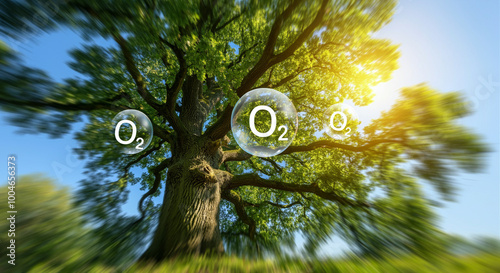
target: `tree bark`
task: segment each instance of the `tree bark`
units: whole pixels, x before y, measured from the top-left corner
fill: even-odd
[[[220,145],[200,138],[181,140],[183,148],[178,150],[183,151],[168,170],[164,193],[164,197],[157,228],[150,246],[142,256],[141,261],[160,261],[181,256],[195,256],[204,254],[215,255],[223,255],[224,249],[219,227],[219,207],[221,199],[221,181],[217,169],[222,159],[222,153]]]

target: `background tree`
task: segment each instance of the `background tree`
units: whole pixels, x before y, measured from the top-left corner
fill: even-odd
[[[134,236],[134,240],[118,240],[110,231],[123,231],[118,224],[112,229],[95,228],[86,221],[82,211],[74,207],[72,197],[67,189],[58,187],[50,179],[37,175],[19,176],[15,186],[17,211],[16,220],[15,237],[8,237],[8,233],[4,232],[0,235],[0,239],[4,244],[14,238],[16,247],[15,272],[41,272],[43,268],[51,268],[51,272],[55,270],[65,272],[89,271],[97,265],[108,266],[117,269],[124,269],[132,263],[138,249],[132,247],[143,240],[138,236]],[[13,271],[12,266],[6,262],[0,265],[3,272]],[[0,196],[7,198],[8,189],[8,185],[0,187]],[[0,228],[5,231],[9,230],[9,221],[1,221]],[[145,228],[141,225],[137,225],[132,229],[127,229],[128,232],[135,233],[141,232],[138,228]],[[10,251],[5,247],[0,250],[1,255],[6,256]],[[0,209],[9,211],[7,202],[2,202]],[[122,218],[122,223],[128,220]]]
[[[344,225],[339,226],[339,233],[355,246],[355,253],[359,256],[370,257],[379,259],[396,258],[405,254],[414,254],[426,259],[442,256],[446,250],[444,244],[444,233],[437,228],[436,222],[437,218],[431,209],[429,201],[425,199],[419,187],[411,177],[406,177],[399,172],[395,176],[399,185],[387,193],[387,198],[380,198],[374,202],[377,210],[361,211],[348,208],[339,210]]]
[[[475,136],[457,124],[456,120],[468,113],[458,93],[442,94],[425,85],[406,88],[393,108],[345,141],[334,141],[325,136],[319,136],[322,112],[332,104],[350,99],[359,107],[369,104],[373,96],[372,87],[390,78],[391,72],[397,68],[398,49],[388,41],[370,36],[390,20],[395,5],[394,1],[201,1],[109,0],[91,1],[69,0],[52,5],[34,1],[7,1],[2,2],[1,33],[17,39],[40,30],[47,31],[61,25],[76,29],[85,37],[102,37],[115,41],[117,47],[105,47],[90,43],[71,52],[74,60],[69,66],[84,76],[56,84],[39,71],[22,66],[7,48],[2,47],[0,102],[4,110],[11,111],[13,123],[28,130],[46,132],[57,136],[68,132],[74,122],[85,121],[85,128],[74,136],[82,143],[76,152],[88,161],[89,178],[84,181],[80,199],[96,220],[104,220],[126,200],[128,184],[140,184],[146,192],[138,205],[142,220],[158,215],[158,222],[151,244],[142,259],[161,260],[172,256],[224,252],[223,237],[228,250],[246,253],[277,249],[284,243],[291,244],[298,231],[304,234],[310,247],[316,246],[341,227],[348,228],[354,222],[364,222],[355,214],[368,213],[385,217],[378,203],[385,202],[384,209],[402,207],[395,195],[408,176],[415,175],[429,181],[448,199],[453,191],[449,175],[455,165],[471,172],[477,170],[485,148]],[[300,128],[292,145],[279,156],[268,158],[256,158],[237,148],[230,130],[231,111],[238,98],[257,87],[270,87],[287,94],[301,115]],[[147,114],[153,123],[154,135],[150,148],[137,155],[123,155],[113,149],[110,126],[113,116],[122,109],[137,109]],[[49,15],[45,20],[31,21],[33,13]],[[164,195],[162,204],[153,204],[151,197]],[[140,168],[142,175],[135,175],[131,168]],[[346,222],[342,214],[353,219]]]

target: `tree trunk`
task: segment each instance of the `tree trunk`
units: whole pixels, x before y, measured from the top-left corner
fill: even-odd
[[[208,254],[221,255],[224,251],[222,240],[219,228],[219,206],[221,198],[221,184],[212,166],[220,164],[218,160],[220,154],[218,146],[210,148],[197,146],[202,142],[199,140],[192,143],[190,149],[185,149],[182,157],[173,165],[168,170],[163,202],[158,225],[151,244],[147,250],[142,256],[140,260],[159,261],[180,256],[194,256],[202,254]]]
[[[157,228],[150,246],[142,256],[141,260],[159,261],[180,256],[190,256],[204,254],[212,254],[219,255],[224,252],[219,226],[219,208],[221,197],[221,187],[224,177],[218,169],[222,161],[222,154],[221,141],[211,141],[201,135],[207,116],[222,94],[222,89],[218,88],[206,91],[210,96],[203,100],[203,83],[195,76],[188,76],[183,85],[182,109],[180,115],[181,121],[187,132],[177,135],[175,143],[171,145],[172,159],[175,164],[171,165],[168,170],[163,202]]]

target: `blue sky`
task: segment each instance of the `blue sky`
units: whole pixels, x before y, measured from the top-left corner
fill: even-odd
[[[471,116],[463,119],[459,122],[480,134],[493,150],[487,157],[488,164],[481,174],[456,174],[456,180],[459,190],[456,202],[449,202],[437,210],[441,218],[440,223],[441,228],[448,232],[469,237],[480,235],[500,237],[500,173],[499,169],[500,101],[500,1],[430,0],[409,0],[400,2],[392,22],[375,35],[380,38],[387,38],[400,45],[401,56],[400,67],[393,75],[393,80],[376,87],[375,102],[370,106],[357,109],[361,119],[365,122],[377,117],[380,111],[388,109],[397,97],[397,89],[426,81],[432,87],[442,91],[462,91],[466,98],[472,101],[476,112]],[[77,182],[83,178],[84,162],[78,160],[70,150],[78,145],[71,134],[59,139],[51,139],[45,135],[21,135],[16,133],[17,127],[7,124],[4,113],[0,113],[0,125],[2,129],[0,136],[0,157],[6,160],[8,154],[16,154],[18,158],[18,174],[42,173],[73,189],[79,186]],[[80,46],[83,41],[77,34],[66,29],[42,35],[22,44],[6,40],[10,46],[21,53],[27,65],[45,70],[56,80],[75,76],[76,72],[70,70],[66,63],[70,60],[67,50]],[[137,202],[140,197],[136,188],[132,187],[130,201],[124,208],[130,213],[137,213]],[[333,253],[333,249],[343,244],[337,239],[325,246],[323,253]],[[0,173],[7,173],[6,164],[1,164]],[[424,187],[432,195],[436,194],[428,187]],[[99,39],[99,43],[110,43]],[[78,130],[82,125],[74,127]]]

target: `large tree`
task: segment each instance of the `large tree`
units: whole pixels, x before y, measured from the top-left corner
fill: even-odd
[[[128,185],[139,183],[146,192],[138,204],[143,220],[158,217],[156,230],[143,259],[161,260],[173,256],[224,252],[224,246],[234,251],[269,250],[291,242],[299,231],[307,238],[308,246],[316,246],[337,230],[343,230],[360,240],[354,225],[364,222],[363,215],[382,216],[387,209],[403,207],[397,202],[423,198],[418,190],[414,198],[397,198],[398,193],[410,194],[415,181],[408,176],[417,176],[429,181],[446,197],[451,197],[453,187],[449,178],[454,166],[472,171],[477,169],[484,147],[476,137],[455,121],[468,113],[459,93],[440,93],[425,85],[402,89],[400,99],[391,109],[344,141],[335,141],[325,135],[319,136],[322,114],[330,105],[350,99],[358,106],[369,105],[373,96],[372,87],[388,80],[397,66],[398,50],[390,41],[372,37],[373,33],[390,21],[395,5],[393,1],[362,0],[358,1],[327,0],[257,1],[66,0],[57,2],[21,1],[2,1],[1,32],[17,40],[40,30],[48,31],[60,26],[73,28],[87,38],[103,37],[116,45],[107,47],[91,43],[71,52],[74,61],[69,65],[83,76],[55,84],[42,72],[23,66],[6,47],[2,47],[0,101],[4,110],[12,112],[13,123],[32,131],[45,132],[58,136],[69,131],[72,123],[84,121],[86,126],[75,134],[81,145],[76,152],[88,161],[88,179],[82,183],[82,201],[97,219],[104,219],[110,210],[116,211],[126,199]],[[237,99],[258,86],[273,88],[289,96],[300,115],[300,126],[293,143],[280,155],[268,158],[259,158],[246,153],[237,146],[231,132],[231,114]],[[153,123],[154,137],[150,146],[140,154],[128,155],[115,151],[109,126],[115,114],[124,109],[137,109],[147,114]],[[163,193],[163,203],[155,205],[151,198]],[[415,209],[428,203],[419,201]],[[418,233],[412,233],[413,238],[418,241]]]

